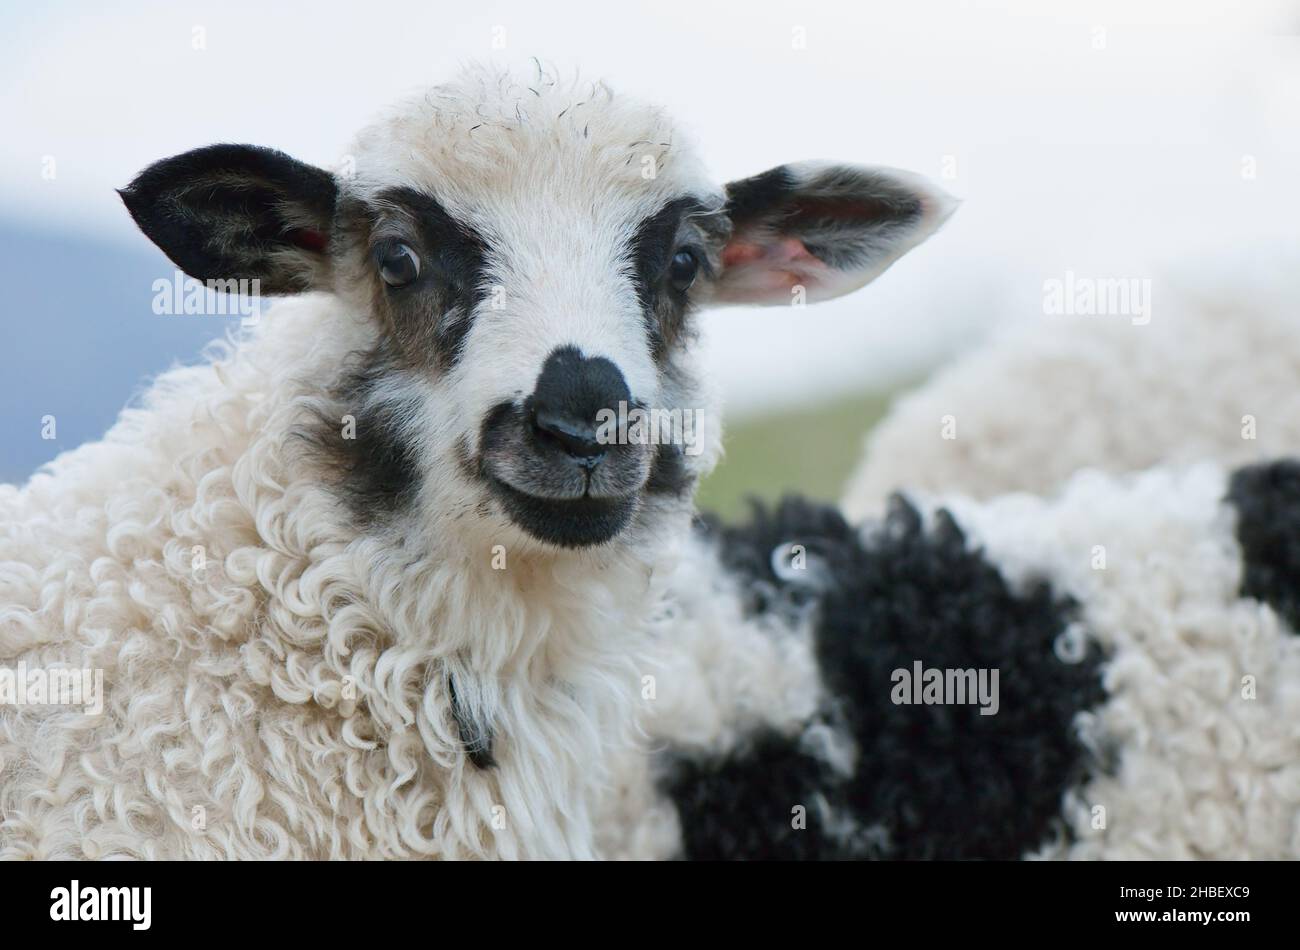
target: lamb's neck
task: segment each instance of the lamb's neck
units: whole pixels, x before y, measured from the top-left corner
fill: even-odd
[[[426,670],[418,698],[407,691],[399,699],[415,714],[426,753],[455,777],[446,793],[497,805],[510,818],[505,828],[492,831],[489,854],[545,857],[593,857],[591,812],[601,789],[610,784],[610,757],[635,742],[644,628],[656,590],[648,564],[618,557],[600,566],[583,559],[518,559],[506,570],[447,564],[378,584],[396,594],[392,624],[399,641],[379,659],[379,668],[400,668],[413,663]]]
[[[554,675],[581,658],[626,651],[656,593],[656,567],[651,559],[620,552],[512,558],[506,562],[445,550],[419,559],[367,540],[354,546],[355,564],[366,588],[366,600],[384,614],[398,647],[418,649],[433,657],[456,657],[485,674],[509,676],[543,663],[547,675]]]

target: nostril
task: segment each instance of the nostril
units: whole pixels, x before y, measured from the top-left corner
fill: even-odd
[[[588,466],[593,466],[603,458],[607,447],[598,440],[594,425],[573,419],[565,414],[534,405],[532,415],[533,426],[542,437],[556,443],[569,454]]]

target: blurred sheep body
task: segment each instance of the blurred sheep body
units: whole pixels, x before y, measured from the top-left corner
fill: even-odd
[[[1221,279],[1214,289],[1194,291],[1185,282],[1161,281],[1149,324],[1121,316],[1049,316],[1033,327],[1018,326],[998,335],[901,397],[871,433],[842,500],[852,518],[880,512],[889,493],[902,488],[986,498],[1013,491],[1050,492],[1082,468],[1120,473],[1212,459],[1236,465],[1300,451],[1300,352],[1294,328],[1294,303],[1299,289],[1291,267],[1280,277],[1267,273]]]
[[[712,746],[688,741],[666,779],[687,852],[701,856],[842,857],[1297,858],[1300,854],[1300,735],[1294,727],[1300,700],[1300,465],[1290,460],[1300,448],[1300,355],[1293,328],[1294,272],[1265,269],[1220,280],[1214,292],[1181,287],[1161,300],[1149,325],[1120,316],[1061,318],[1001,335],[902,397],[870,435],[841,507],[857,532],[792,507],[760,518],[757,525],[789,522],[763,541],[827,546],[840,568],[804,638],[816,661],[821,712],[796,727],[776,723]],[[1003,696],[998,714],[892,705],[889,674],[921,660],[926,668],[1000,667]],[[820,816],[817,834],[790,834],[789,810],[799,805]],[[824,751],[827,730],[839,737],[839,766]],[[750,570],[760,587],[788,587],[788,582]],[[772,801],[752,792],[771,787],[783,808],[779,822]],[[1045,583],[1060,607],[1056,613],[1038,599]],[[724,821],[723,800],[744,802]]]
[[[692,576],[716,578],[711,595],[695,592],[691,616],[718,618],[701,630],[677,634],[676,668],[665,675],[646,727],[667,748],[619,821],[630,855],[704,858],[1177,859],[1296,859],[1300,852],[1300,464],[1292,459],[1229,471],[1211,463],[1124,476],[1081,473],[1049,499],[1018,493],[981,502],[966,497],[896,496],[886,516],[855,530],[832,509],[791,499],[743,527],[713,528],[700,543],[716,566]],[[804,570],[781,568],[797,545],[807,556]]]

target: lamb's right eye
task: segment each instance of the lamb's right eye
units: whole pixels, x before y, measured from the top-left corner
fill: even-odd
[[[390,286],[399,287],[411,283],[420,273],[420,262],[418,256],[407,244],[393,242],[377,248],[376,255],[381,278]]]

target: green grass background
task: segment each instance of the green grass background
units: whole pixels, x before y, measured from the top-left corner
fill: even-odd
[[[860,458],[865,437],[887,409],[895,394],[874,392],[842,397],[830,402],[774,412],[724,424],[724,457],[713,473],[702,483],[698,498],[699,507],[732,520],[746,513],[748,496],[772,501],[791,491],[816,500],[838,501],[845,483]]]

